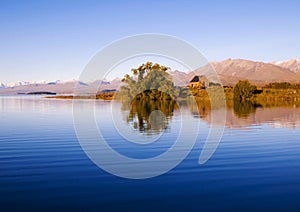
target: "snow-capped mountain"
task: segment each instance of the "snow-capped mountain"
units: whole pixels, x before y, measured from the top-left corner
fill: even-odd
[[[5,84],[0,82],[0,88],[6,88],[8,86]]]
[[[273,64],[281,67],[284,68],[288,69],[297,74],[300,74],[300,60],[296,59],[289,59],[291,60],[283,61],[272,62]]]
[[[9,87],[21,86],[26,85],[33,84],[31,82],[19,81],[17,82],[12,84],[8,84]]]
[[[86,93],[92,93],[96,90],[100,90],[98,91],[109,89],[117,89],[121,83],[121,79],[115,79],[111,81],[103,80],[102,81],[98,80],[91,82],[84,82],[76,80],[60,81],[61,80],[53,81],[49,81],[43,80],[45,81],[22,82],[13,83],[9,85],[6,85],[3,83],[0,84],[0,93],[11,94],[25,93],[34,92],[51,92],[61,94],[68,94],[73,93],[75,88],[81,92]]]

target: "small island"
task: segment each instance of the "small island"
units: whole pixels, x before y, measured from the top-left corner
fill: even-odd
[[[43,91],[37,91],[39,92],[35,92],[21,93],[17,93],[20,95],[55,95],[57,94],[53,92]]]

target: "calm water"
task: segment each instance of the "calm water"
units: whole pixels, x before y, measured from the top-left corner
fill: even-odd
[[[198,159],[208,132],[210,123],[209,111],[203,110],[199,116],[195,116],[194,109],[187,106],[186,110],[191,111],[184,116],[190,119],[190,124],[200,124],[200,129],[196,144],[186,159],[171,171],[159,177],[142,180],[131,180],[114,176],[98,168],[88,157],[82,149],[77,140],[73,124],[71,100],[59,100],[25,96],[0,96],[0,204],[1,209],[25,210],[30,209],[42,210],[65,209],[88,209],[100,211],[112,210],[157,211],[170,209],[175,210],[188,210],[199,211],[205,209],[241,210],[266,209],[278,210],[299,209],[300,203],[300,108],[257,108],[244,115],[233,109],[228,108],[226,127],[221,143],[211,159],[204,165],[198,165]],[[180,119],[176,111],[151,133],[141,132],[134,122],[134,118],[127,120],[128,111],[115,111],[120,121],[120,129],[127,129],[132,136],[153,137],[158,138],[151,148],[137,148],[138,144],[126,142],[119,136],[110,120],[111,102],[97,101],[96,106],[96,118],[99,125],[103,126],[104,136],[109,141],[111,146],[122,154],[136,158],[144,158],[156,156],[168,149],[176,137],[180,126]],[[90,100],[82,100],[83,112],[85,103]],[[160,133],[159,128],[163,129],[165,133]]]

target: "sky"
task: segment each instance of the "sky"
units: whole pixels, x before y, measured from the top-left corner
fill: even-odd
[[[160,33],[175,36],[192,44],[210,61],[218,61],[230,58],[240,58],[266,62],[296,58],[300,59],[300,15],[299,11],[300,1],[269,1],[265,0],[257,1],[219,1],[215,0],[181,1],[175,0],[171,1],[125,1],[61,0],[46,0],[30,1],[0,0],[0,82],[9,83],[20,81],[59,80],[77,79],[87,63],[103,47],[116,40],[133,35],[147,33]]]

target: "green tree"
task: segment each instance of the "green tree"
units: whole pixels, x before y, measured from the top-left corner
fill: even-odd
[[[130,99],[139,98],[146,98],[146,96],[150,97],[153,99],[160,99],[165,98],[174,97],[175,91],[174,93],[175,88],[171,76],[166,72],[168,68],[157,63],[153,64],[152,62],[148,62],[143,64],[137,68],[132,69],[133,76],[126,74],[122,81],[125,85],[121,87],[121,92],[122,96],[126,96]],[[152,92],[143,92],[150,90]],[[156,92],[157,90],[162,92]]]
[[[249,81],[247,80],[240,80],[234,87],[234,99],[238,100],[243,101],[252,97],[253,96],[256,89],[256,87],[255,85],[251,85]]]

